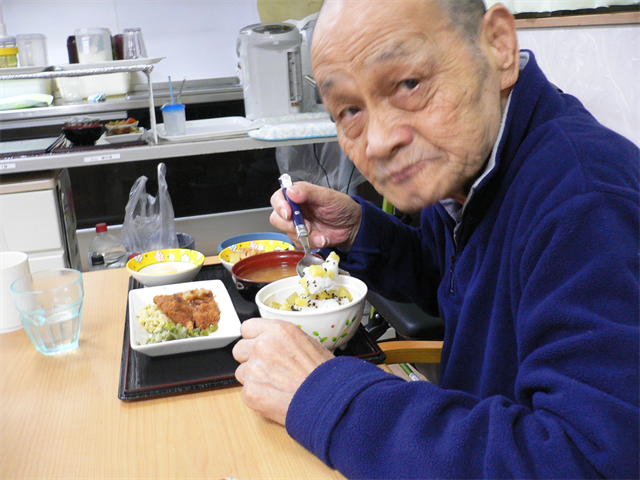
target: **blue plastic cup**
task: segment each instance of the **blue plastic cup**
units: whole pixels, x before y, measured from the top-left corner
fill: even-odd
[[[177,136],[186,134],[186,124],[185,105],[181,104],[170,103],[162,106],[161,109],[163,117],[165,131],[167,136]]]
[[[78,347],[81,323],[81,316],[84,294],[81,271],[72,269],[60,268],[36,272],[17,279],[11,286],[12,295],[17,309],[20,314],[23,326],[37,350],[47,355],[54,355],[72,350]]]

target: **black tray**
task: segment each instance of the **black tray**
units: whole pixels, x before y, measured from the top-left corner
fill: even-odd
[[[172,355],[153,357],[145,355],[130,348],[129,333],[129,310],[127,301],[118,396],[122,401],[139,400],[232,386],[239,384],[234,375],[238,364],[232,356],[232,350],[235,342],[223,348]],[[203,268],[193,281],[220,279],[225,284],[241,322],[260,315],[256,304],[242,297],[236,288],[229,272],[221,265],[210,265]],[[349,355],[374,363],[382,363],[386,357],[377,344],[371,338],[361,324],[356,333],[343,350],[335,350],[334,355]],[[132,276],[129,281],[129,290],[143,287]]]

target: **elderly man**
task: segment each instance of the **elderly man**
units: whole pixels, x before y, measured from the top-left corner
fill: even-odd
[[[353,478],[583,478],[587,477],[638,478],[639,368],[639,207],[638,148],[599,124],[575,98],[557,91],[543,76],[532,53],[518,50],[513,16],[500,4],[485,12],[482,0],[325,1],[314,35],[313,69],[325,103],[336,122],[341,147],[376,189],[404,212],[421,210],[421,228],[409,228],[362,200],[302,182],[287,190],[291,199],[299,203],[310,225],[312,245],[340,249],[343,267],[367,282],[371,288],[393,298],[408,297],[426,310],[441,315],[446,325],[439,384],[406,382],[356,358],[334,356],[291,324],[252,318],[242,325],[243,338],[234,349],[245,402],[260,414],[286,425],[289,434],[330,466]],[[290,209],[279,191],[273,197],[272,223],[293,236]]]

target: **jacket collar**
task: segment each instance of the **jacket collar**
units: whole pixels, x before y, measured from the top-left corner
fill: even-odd
[[[506,138],[505,134],[513,118],[512,99],[516,91],[516,96],[520,97],[520,90],[526,89],[522,85],[528,83],[525,79],[538,69],[534,54],[530,51],[521,49],[519,66],[520,70],[520,75],[517,82],[509,96],[504,110],[502,116],[499,131],[491,153],[483,172],[473,184],[467,197],[464,204],[451,199],[444,199],[439,202],[450,217],[454,219],[457,227],[462,220],[462,216],[467,206],[476,192],[484,187],[495,174],[500,164],[501,155]]]

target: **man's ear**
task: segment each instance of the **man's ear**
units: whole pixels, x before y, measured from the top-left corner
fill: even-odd
[[[501,76],[501,91],[513,86],[518,78],[519,72],[519,51],[516,33],[515,19],[509,10],[501,4],[495,4],[485,13],[483,21],[482,40],[486,47]]]

